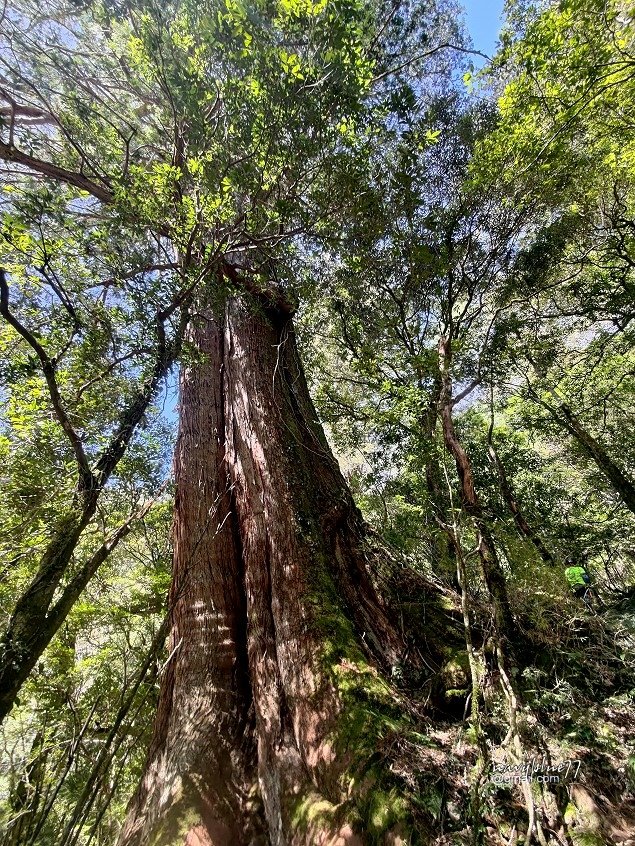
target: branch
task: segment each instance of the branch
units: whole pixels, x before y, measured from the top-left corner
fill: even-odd
[[[132,271],[112,277],[92,287],[99,287],[104,288],[113,286],[122,281],[126,281],[148,273],[170,270],[179,270],[181,265],[174,262],[169,262],[165,263],[160,263],[150,264]]]
[[[166,309],[156,314],[156,328],[158,347],[152,372],[146,382],[120,417],[118,427],[110,442],[97,461],[95,467],[99,487],[103,487],[117,465],[154,395],[160,380],[165,376],[180,353],[181,344],[189,314],[188,304],[192,294],[192,289],[188,288],[178,294]],[[166,341],[165,322],[180,305],[182,309],[178,325],[173,342]]]
[[[2,92],[1,96],[12,104],[8,107],[0,107],[0,117],[7,118],[15,123],[25,122],[28,126],[51,123],[55,123],[55,119],[52,114],[39,108],[18,104],[10,98],[8,94]]]
[[[98,199],[106,203],[112,203],[114,194],[108,189],[101,186],[84,176],[51,163],[35,158],[11,145],[0,142],[0,160],[16,163],[32,171],[42,175],[73,186],[86,191]]]
[[[60,597],[48,614],[46,620],[47,625],[54,623],[57,629],[61,623],[65,619],[76,600],[102,564],[119,544],[130,532],[136,523],[144,518],[156,503],[167,487],[169,480],[166,480],[161,486],[154,497],[143,505],[139,510],[129,516],[127,520],[114,532],[101,545],[70,580],[64,589]]]
[[[147,348],[138,348],[114,359],[105,369],[82,385],[77,391],[75,399],[79,401],[85,391],[104,378],[116,368],[120,364],[141,353],[149,354],[151,350]]]
[[[72,425],[63,406],[55,376],[55,365],[37,339],[11,312],[9,308],[9,290],[4,269],[0,268],[0,313],[14,329],[31,347],[35,352],[40,362],[42,371],[48,387],[51,400],[56,416],[61,426],[72,446],[79,469],[80,479],[80,491],[90,488],[95,480],[91,472],[84,450],[82,442]]]
[[[375,83],[406,68],[415,62],[430,57],[443,50],[448,49],[454,50],[461,53],[480,56],[489,62],[492,59],[486,54],[477,50],[465,48],[448,42],[445,42],[430,50],[413,56],[403,63],[380,74],[372,79],[371,83]]]
[[[256,300],[260,302],[265,309],[274,309],[286,317],[292,316],[296,310],[296,306],[285,297],[281,290],[273,288],[261,288],[247,277],[248,268],[239,268],[247,273],[239,274],[236,267],[223,259],[221,267],[221,273],[234,284],[253,296]]]
[[[460,401],[468,396],[482,381],[482,377],[479,375],[464,389],[460,392],[452,399],[451,404],[452,407],[456,406]]]

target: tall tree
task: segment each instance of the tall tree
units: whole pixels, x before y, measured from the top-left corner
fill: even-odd
[[[292,237],[324,231],[341,202],[334,187],[353,182],[356,157],[364,155],[364,121],[373,90],[382,90],[382,108],[412,69],[447,48],[454,28],[445,17],[345,2],[222,4],[143,4],[134,9],[113,4],[91,6],[74,17],[57,8],[24,7],[9,19],[11,46],[25,59],[19,70],[11,69],[8,136],[0,154],[10,166],[89,193],[92,213],[137,231],[167,250],[184,283],[168,306],[169,314],[187,302],[194,310],[188,341],[194,360],[183,372],[180,434],[176,465],[175,558],[170,613],[172,647],[146,770],[120,838],[121,845],[163,842],[248,843],[266,831],[270,843],[325,843],[338,836],[357,843],[364,834],[397,838],[417,828],[410,793],[398,794],[388,760],[373,767],[373,752],[393,719],[398,696],[380,674],[398,666],[406,650],[396,616],[372,583],[365,528],[318,423],[295,346],[292,320],[294,292],[281,285],[279,254]],[[403,714],[398,723],[407,732],[411,719]],[[26,117],[36,111],[40,133]]]
[[[497,357],[513,297],[505,297],[525,214],[506,207],[493,184],[481,192],[467,184],[468,166],[475,140],[488,124],[487,109],[468,109],[463,99],[452,92],[425,109],[411,109],[408,122],[385,141],[392,154],[368,179],[376,201],[358,210],[333,270],[331,321],[338,346],[350,363],[352,379],[371,389],[358,391],[357,404],[384,429],[388,420],[409,434],[418,449],[425,454],[424,468],[430,503],[437,512],[435,520],[443,526],[449,511],[442,507],[446,483],[440,472],[440,452],[434,430],[441,431],[441,445],[452,455],[456,468],[460,498],[475,527],[483,577],[489,594],[500,639],[513,643],[516,634],[502,565],[475,484],[469,451],[462,443],[454,421],[458,404],[469,400],[499,366]],[[371,405],[392,407],[388,414],[369,412]],[[369,288],[375,293],[371,300],[365,293]]]

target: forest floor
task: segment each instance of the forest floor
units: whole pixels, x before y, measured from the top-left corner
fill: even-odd
[[[526,629],[527,640],[513,686],[518,694],[517,713],[510,718],[510,705],[496,667],[488,655],[486,637],[475,643],[475,656],[482,669],[477,710],[471,708],[471,683],[467,653],[455,644],[445,649],[445,661],[425,689],[434,691],[421,713],[421,731],[427,740],[419,745],[397,735],[386,740],[393,769],[417,794],[434,846],[481,843],[490,846],[536,843],[575,846],[635,846],[635,598],[607,601],[600,611],[589,610],[574,598],[559,612],[562,625],[555,630]]]

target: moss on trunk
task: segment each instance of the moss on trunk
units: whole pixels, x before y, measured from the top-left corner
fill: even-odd
[[[205,357],[184,371],[181,388],[181,426],[176,468],[175,566],[172,592],[173,656],[163,683],[155,735],[142,784],[132,803],[119,846],[171,846],[170,837],[205,846],[357,844],[424,843],[431,818],[419,800],[416,777],[399,774],[401,750],[426,745],[419,718],[388,679],[409,651],[403,633],[372,579],[366,528],[325,439],[306,386],[289,316],[277,310],[231,301],[221,317],[207,313],[190,334]]]

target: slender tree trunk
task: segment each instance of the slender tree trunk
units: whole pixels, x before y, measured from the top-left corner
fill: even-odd
[[[515,521],[517,527],[521,534],[532,543],[544,562],[551,566],[556,564],[555,559],[538,534],[527,521],[519,505],[503,464],[492,442],[490,431],[488,449],[491,460],[497,471],[501,491],[504,500]]]
[[[397,665],[403,650],[403,641],[369,575],[363,522],[319,426],[297,353],[291,319],[281,309],[230,302],[221,318],[204,317],[191,331],[192,340],[205,354],[205,360],[182,371],[180,431],[175,465],[177,489],[175,513],[171,661],[163,682],[154,736],[142,784],[131,804],[118,846],[219,846],[363,844],[384,825],[386,836],[407,823],[393,812],[369,822],[370,792],[384,782],[385,770],[370,777],[371,758],[386,728],[386,714],[394,705],[394,693],[374,668]]]
[[[116,429],[108,445],[97,460],[90,481],[80,478],[72,506],[52,528],[52,536],[40,560],[35,576],[18,599],[8,624],[0,639],[0,724],[10,712],[23,684],[68,615],[74,603],[99,567],[130,529],[130,523],[124,525],[74,573],[55,602],[55,596],[69,568],[83,533],[95,514],[102,490],[116,468],[147,409],[180,352],[187,310],[183,307],[175,339],[166,343],[164,324],[168,313],[157,322],[158,350],[152,372],[120,416]]]
[[[4,832],[2,840],[2,846],[19,846],[27,841],[42,798],[44,778],[46,771],[46,764],[48,753],[44,747],[44,736],[42,730],[38,730],[31,745],[30,754],[31,759],[24,774],[10,792],[8,803],[12,819]]]
[[[439,343],[439,359],[443,385],[441,393],[440,406],[444,437],[447,448],[454,458],[459,479],[462,503],[466,513],[473,519],[477,532],[478,551],[484,579],[492,602],[495,625],[499,637],[509,644],[514,644],[516,640],[516,628],[509,604],[505,577],[500,564],[492,535],[484,515],[481,503],[475,488],[472,466],[468,455],[457,437],[452,416],[452,382],[450,368],[452,351],[450,338],[442,337]]]
[[[436,453],[436,432],[442,386],[440,375],[435,381],[432,388],[427,409],[421,420],[421,427],[424,433],[429,452],[425,464],[426,485],[432,506],[432,516],[430,520],[431,543],[430,548],[431,556],[438,573],[449,577],[455,588],[460,589],[451,541],[445,529],[439,527],[447,524],[447,510],[439,459]]]
[[[586,453],[595,463],[617,492],[628,509],[635,514],[635,484],[624,473],[608,454],[602,445],[588,432],[568,405],[562,404],[559,409],[562,417],[553,413],[553,409],[549,409],[554,417],[578,442]]]
[[[566,430],[576,440],[583,450],[595,463],[605,477],[613,487],[629,510],[635,514],[635,484],[632,478],[628,477],[608,454],[604,447],[590,434],[567,403],[562,402],[556,407],[542,399],[530,385],[530,394],[535,401],[549,412],[555,422]],[[529,361],[540,378],[545,378],[545,373],[529,355]]]
[[[74,846],[80,835],[83,823],[87,818],[100,791],[100,781],[103,782],[114,757],[126,737],[126,733],[121,731],[122,725],[128,718],[129,713],[138,698],[139,688],[149,675],[150,685],[156,676],[156,659],[165,642],[168,627],[165,619],[158,630],[137,676],[132,683],[118,711],[96,758],[92,769],[83,786],[74,808],[60,836],[58,846]],[[40,819],[29,844],[36,843],[35,839],[54,803],[57,793],[61,787],[66,776],[70,770],[71,762],[69,757],[69,764],[53,795],[49,800]],[[106,811],[107,804],[103,809],[102,813]]]
[[[0,724],[11,710],[22,685],[65,618],[52,620],[47,615],[52,599],[65,571],[68,567],[81,535],[95,513],[98,500],[97,490],[85,491],[83,505],[67,513],[54,529],[53,536],[42,558],[36,576],[18,600],[6,630],[0,641]]]

